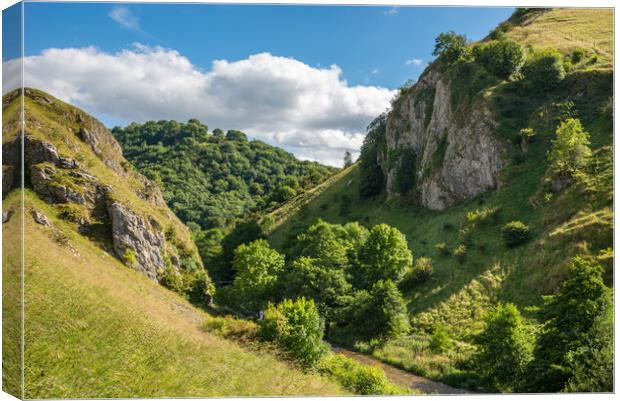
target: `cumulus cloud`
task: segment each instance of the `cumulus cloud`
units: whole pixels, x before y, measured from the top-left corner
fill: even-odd
[[[139,18],[134,15],[128,8],[123,6],[115,7],[108,13],[108,16],[118,23],[121,27],[132,30],[140,30]]]
[[[406,60],[405,63],[406,65],[410,65],[421,66],[426,64],[424,60],[416,58],[414,58],[412,59]]]
[[[394,92],[385,88],[372,86],[351,86],[342,77],[342,71],[335,65],[325,68],[314,68],[295,59],[260,53],[238,61],[216,60],[209,71],[203,71],[178,52],[174,50],[137,44],[117,53],[107,53],[93,47],[81,48],[47,49],[39,55],[25,57],[25,85],[43,90],[99,116],[125,122],[170,119],[184,121],[195,117],[214,128],[243,130],[252,137],[284,148],[301,158],[315,160],[332,165],[341,165],[344,151],[348,150],[356,155],[362,142],[367,124],[387,108]]]

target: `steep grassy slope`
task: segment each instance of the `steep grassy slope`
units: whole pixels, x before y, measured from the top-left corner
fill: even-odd
[[[588,255],[606,265],[606,283],[612,286],[613,174],[612,160],[613,124],[610,109],[612,91],[610,10],[578,10],[564,9],[532,14],[506,33],[526,45],[558,47],[567,55],[577,48],[584,48],[599,55],[593,63],[574,66],[561,86],[544,94],[521,94],[513,90],[513,83],[503,82],[476,94],[489,102],[499,124],[496,134],[506,145],[505,159],[507,166],[501,170],[501,187],[439,212],[423,208],[414,197],[387,197],[381,194],[374,199],[362,198],[359,194],[360,179],[357,165],[342,174],[331,186],[321,188],[319,195],[279,209],[271,214],[275,223],[269,237],[273,245],[281,249],[286,248],[288,240],[320,218],[335,223],[358,221],[368,226],[386,222],[405,234],[415,257],[430,256],[434,265],[435,275],[426,283],[404,288],[414,332],[412,336],[373,346],[357,344],[385,360],[428,376],[457,383],[455,376],[472,349],[472,336],[482,328],[482,318],[492,304],[499,302],[514,302],[531,323],[537,323],[535,311],[542,303],[541,295],[553,293],[566,276],[568,260],[575,254]],[[586,177],[581,181],[558,193],[551,190],[547,157],[559,118],[567,114],[580,118],[589,133],[594,156]],[[502,238],[500,227],[511,220],[519,220],[529,225],[533,238],[523,246],[508,249]],[[428,350],[428,339],[437,326],[446,328],[454,341],[452,349],[438,353]],[[537,134],[525,153],[520,149],[518,131],[525,127],[533,127]]]
[[[26,326],[25,341],[25,398],[175,397],[245,395],[343,395],[342,389],[320,377],[303,373],[295,367],[279,361],[268,352],[251,351],[202,331],[200,327],[207,315],[191,306],[187,301],[126,267],[84,237],[75,232],[71,225],[61,219],[55,208],[39,200],[30,190],[26,192],[25,234],[27,239],[25,253]],[[4,225],[5,239],[17,237],[20,228],[19,219],[14,216]],[[19,248],[5,240],[3,250],[4,262],[18,259]],[[15,284],[15,263],[4,263],[3,278],[5,283]],[[3,210],[19,208],[19,191],[14,191],[3,202]],[[29,213],[33,208],[47,216],[52,226],[44,226],[35,222]],[[5,350],[4,359],[7,364],[18,362],[19,356]],[[9,390],[15,385],[5,381],[5,389]]]

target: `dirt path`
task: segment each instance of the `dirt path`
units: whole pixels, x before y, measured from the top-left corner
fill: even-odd
[[[378,360],[372,356],[352,351],[336,346],[332,345],[332,349],[334,353],[341,354],[366,365],[377,366],[383,369],[390,380],[395,384],[428,394],[467,394],[471,392],[466,390],[454,388],[442,383],[435,382],[425,378],[387,364]]]

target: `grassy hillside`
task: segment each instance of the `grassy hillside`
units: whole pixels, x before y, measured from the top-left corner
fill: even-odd
[[[502,82],[475,95],[487,98],[500,124],[497,133],[507,145],[505,156],[508,163],[501,173],[502,185],[498,190],[485,193],[442,212],[431,211],[420,206],[414,197],[394,197],[388,200],[384,194],[371,199],[359,196],[360,179],[357,165],[339,175],[331,185],[319,188],[315,197],[297,200],[295,205],[285,206],[271,214],[275,223],[268,240],[278,249],[285,249],[293,238],[318,219],[334,223],[357,221],[369,227],[383,222],[396,227],[406,236],[415,258],[424,256],[432,259],[435,274],[429,281],[403,289],[414,331],[412,336],[381,343],[355,345],[382,359],[428,376],[446,381],[464,381],[456,378],[471,353],[473,336],[482,329],[484,316],[492,305],[499,302],[515,303],[529,322],[536,325],[536,309],[542,305],[542,295],[553,293],[566,276],[570,258],[577,254],[586,255],[604,264],[606,285],[612,286],[613,178],[612,156],[613,122],[610,109],[612,92],[612,11],[560,9],[529,14],[504,26],[507,34],[525,47],[555,47],[568,56],[576,49],[585,49],[587,54],[598,56],[571,67],[562,85],[547,93],[522,95],[512,89],[512,83]],[[557,194],[551,191],[547,156],[558,120],[565,113],[580,118],[589,134],[594,156],[584,179]],[[530,227],[532,239],[523,246],[510,248],[504,244],[500,229],[503,224],[515,220],[522,221]],[[428,348],[429,337],[439,327],[445,327],[454,343],[450,350],[435,353]],[[536,130],[536,136],[524,155],[519,146],[518,129],[530,126]]]
[[[73,230],[70,224],[60,219],[58,211],[27,190],[26,203],[25,233],[27,240],[25,254],[26,325],[25,342],[25,398],[181,397],[288,395],[340,395],[346,392],[322,377],[303,373],[295,367],[279,360],[269,352],[243,349],[236,344],[204,332],[201,328],[207,315],[189,304],[186,300],[154,283],[141,274],[129,269]],[[20,227],[19,218],[15,216],[4,226],[3,282],[15,286],[17,264],[9,262],[18,258],[19,248],[6,239],[17,237]],[[36,223],[29,214],[32,207],[44,213],[53,225],[49,228]],[[3,210],[18,209],[20,192],[14,191],[3,201]],[[15,371],[5,371],[5,389],[15,392]],[[7,367],[18,363],[19,354],[5,349],[4,360]]]

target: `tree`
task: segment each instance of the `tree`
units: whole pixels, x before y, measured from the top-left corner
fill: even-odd
[[[406,240],[405,236],[397,229],[385,224],[380,224],[373,227],[366,241],[360,249],[359,259],[364,275],[366,287],[369,288],[376,282],[383,279],[388,279],[396,282],[400,281],[407,269],[411,267],[413,261],[413,257]]]
[[[558,175],[562,175],[571,177],[580,170],[585,167],[592,153],[588,145],[590,144],[589,135],[584,129],[579,119],[569,118],[561,123],[556,130],[556,137],[552,142],[552,147],[548,157],[553,172]]]
[[[235,251],[233,266],[237,274],[232,286],[236,306],[241,308],[244,312],[256,313],[265,307],[273,292],[278,281],[278,275],[284,270],[284,256],[271,248],[266,240],[260,239],[248,244],[242,244]]]
[[[322,340],[324,329],[323,323],[313,300],[302,297],[296,300],[286,299],[275,307],[272,303],[267,308],[262,326],[263,336],[267,339],[276,342],[306,366],[313,367],[327,352],[327,347]]]
[[[534,353],[534,359],[528,369],[528,381],[524,386],[524,390],[540,392],[556,392],[562,390],[576,373],[571,368],[572,356],[591,341],[592,331],[596,324],[607,311],[611,302],[611,291],[604,283],[602,277],[603,267],[582,257],[578,256],[573,258],[569,271],[568,277],[561,285],[559,291],[556,295],[545,297],[545,304],[541,312],[541,318],[545,322],[535,346]],[[585,378],[578,379],[583,382]]]
[[[529,56],[523,68],[523,73],[525,81],[530,90],[537,92],[542,92],[550,90],[556,87],[565,77],[565,72],[563,64],[563,57],[556,49],[549,49],[543,51],[537,52]]]
[[[352,156],[351,152],[347,150],[346,152],[345,150],[344,161],[344,167],[346,168],[352,165],[353,161],[352,160]]]
[[[328,266],[322,265],[320,261],[309,257],[302,256],[291,264],[284,276],[286,292],[285,293],[287,297],[301,296],[314,300],[320,312],[327,320],[332,320],[334,309],[343,306],[343,298],[350,294],[352,290],[352,285],[348,282],[345,270],[332,268]]]
[[[467,48],[468,42],[467,38],[463,35],[458,35],[453,31],[441,33],[435,40],[435,47],[433,53],[434,56],[438,56],[440,60],[448,66],[452,65],[457,61],[466,57],[468,52]]]
[[[501,391],[512,391],[522,379],[527,365],[532,360],[532,339],[526,328],[520,313],[516,306],[512,304],[498,304],[485,316],[485,327],[475,340],[478,346],[478,352],[474,358],[475,367],[483,378],[493,387]]]
[[[245,142],[247,141],[247,135],[244,133],[240,131],[236,130],[228,130],[226,134],[226,140]]]
[[[353,304],[357,309],[353,314],[353,330],[369,338],[382,337],[396,337],[406,333],[410,330],[410,326],[406,304],[402,296],[394,282],[390,280],[380,280],[374,284],[369,293],[362,292]]]
[[[504,39],[495,41],[481,47],[477,52],[476,60],[482,64],[486,70],[500,78],[507,79],[519,72],[525,61],[525,55],[520,44],[510,39]]]
[[[235,276],[235,271],[233,268],[233,259],[235,255],[235,251],[239,245],[246,244],[265,237],[262,227],[254,219],[236,224],[234,228],[221,241],[221,252],[218,258],[213,261],[212,276],[215,282],[221,285],[231,284]]]
[[[384,177],[383,172],[377,161],[378,153],[385,144],[385,127],[388,115],[383,113],[370,123],[367,129],[367,134],[362,145],[359,160],[359,177],[360,179],[359,192],[362,197],[369,197],[377,195],[383,191],[384,185]]]
[[[576,392],[613,392],[614,354],[614,342],[613,329],[614,325],[613,308],[612,303],[609,303],[604,314],[597,318],[587,336],[586,344],[568,355],[569,364],[572,375],[563,391]]]

